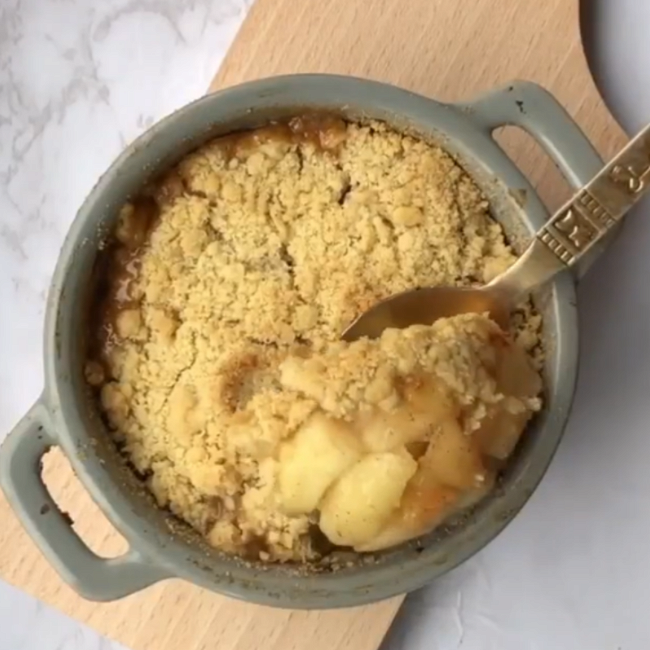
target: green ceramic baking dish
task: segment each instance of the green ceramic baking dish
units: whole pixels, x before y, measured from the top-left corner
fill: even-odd
[[[338,572],[311,574],[290,567],[249,565],[210,549],[191,531],[179,532],[179,521],[170,526],[171,515],[158,509],[119,456],[87,396],[82,373],[83,335],[86,325],[86,294],[98,249],[122,206],[147,180],[208,139],[307,110],[331,111],[349,118],[374,118],[444,146],[476,180],[491,202],[492,211],[517,249],[549,216],[531,185],[491,137],[495,129],[506,124],[518,125],[536,138],[574,188],[586,182],[604,164],[580,130],[555,100],[541,88],[528,83],[515,83],[464,104],[445,104],[381,83],[348,77],[324,75],[294,75],[251,82],[201,98],[159,122],[127,148],[100,179],[80,209],[63,245],[49,293],[45,326],[45,386],[42,396],[13,430],[0,449],[0,480],[8,501],[39,548],[64,579],[85,598],[99,600],[118,599],[166,578],[181,578],[208,589],[251,602],[287,608],[329,608],[359,605],[418,589],[465,560],[494,538],[522,507],[543,476],[560,441],[572,403],[578,365],[578,334],[574,277],[566,274],[535,299],[544,316],[546,406],[524,437],[497,490],[459,523]],[[87,548],[54,503],[40,477],[40,459],[52,445],[61,447],[86,490],[130,545],[129,551],[115,559],[102,559]]]

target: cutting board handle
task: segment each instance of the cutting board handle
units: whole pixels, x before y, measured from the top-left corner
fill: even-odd
[[[42,459],[50,449],[58,444],[48,409],[41,398],[16,426],[0,448],[0,484],[9,502],[23,525],[44,555],[67,583],[84,598],[97,601],[109,601],[124,597],[171,576],[148,562],[132,548],[120,557],[108,559],[96,555],[75,532],[68,517],[60,510],[41,478]]]
[[[529,82],[517,81],[482,95],[469,102],[456,104],[467,113],[491,135],[501,127],[511,125],[523,129],[536,140],[555,163],[573,190],[580,190],[606,165],[595,148],[576,123],[553,95],[537,84]],[[611,241],[614,232],[597,245],[577,269],[577,277],[581,278]]]

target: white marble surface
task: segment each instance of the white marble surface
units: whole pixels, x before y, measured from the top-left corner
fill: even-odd
[[[650,474],[645,467],[650,456],[650,313],[649,262],[650,220],[633,219],[611,252],[580,288],[583,323],[583,368],[576,405],[565,441],[548,475],[526,509],[502,535],[482,553],[431,588],[411,597],[387,640],[385,650],[646,650],[650,645],[650,563],[646,552],[650,529]],[[35,398],[41,387],[41,328],[45,293],[61,241],[75,211],[96,178],[123,146],[150,123],[203,92],[251,2],[244,0],[2,0],[0,11],[0,391],[0,431],[7,431]],[[650,51],[647,46],[650,2],[591,0],[594,11],[594,53],[607,98],[626,126],[634,129],[650,118]],[[0,581],[0,650],[116,650],[120,647]]]

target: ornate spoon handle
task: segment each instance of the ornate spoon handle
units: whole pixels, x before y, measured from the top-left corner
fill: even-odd
[[[546,282],[558,273],[574,266],[604,237],[612,230],[629,210],[634,205],[650,190],[650,125],[644,129],[585,186],[554,214],[551,218],[537,233],[532,243],[514,266],[492,282],[489,287],[503,289],[519,294],[528,292]]]

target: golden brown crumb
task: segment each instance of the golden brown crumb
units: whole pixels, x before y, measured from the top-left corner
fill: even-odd
[[[308,544],[311,510],[320,508],[324,531],[332,541],[370,550],[379,532],[390,540],[423,524],[395,522],[405,485],[403,515],[431,487],[422,476],[423,465],[437,466],[433,442],[439,434],[449,446],[456,426],[463,436],[479,432],[499,454],[504,447],[481,428],[488,418],[503,417],[503,406],[521,415],[519,430],[538,405],[536,384],[525,394],[504,393],[494,369],[514,348],[485,317],[474,315],[384,334],[378,341],[338,342],[343,327],[375,302],[393,293],[419,286],[485,283],[515,260],[477,187],[445,151],[377,124],[339,126],[313,138],[294,124],[294,137],[246,136],[245,145],[233,140],[211,142],[183,160],[154,193],[160,211],[145,243],[131,206],[122,211],[117,233],[121,245],[141,251],[140,265],[129,296],[138,296],[113,318],[115,345],[105,352],[106,377],[89,363],[88,382],[101,387],[101,407],[135,468],[151,475],[150,486],[160,505],[171,509],[221,549],[275,561],[310,559],[317,554]],[[385,495],[382,518],[339,522],[337,507],[350,491],[380,469],[392,478],[393,493],[380,486],[373,493]],[[435,495],[440,511],[465,490],[489,483],[476,452],[458,438],[462,466]],[[302,459],[320,439],[322,450],[321,484],[303,487]],[[538,344],[540,321],[526,321],[521,339],[529,350]]]

